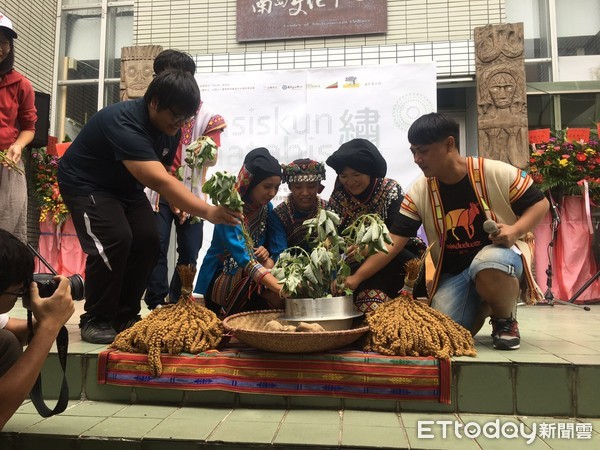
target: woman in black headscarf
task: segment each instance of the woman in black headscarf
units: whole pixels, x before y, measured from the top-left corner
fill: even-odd
[[[378,214],[389,228],[400,211],[400,205],[403,199],[403,191],[396,181],[385,177],[387,170],[387,163],[375,145],[366,139],[354,139],[345,143],[325,161],[338,175],[327,207],[340,216],[341,222],[339,228],[341,232],[361,216],[367,214]],[[358,309],[365,313],[373,311],[379,304],[399,295],[399,290],[403,287],[405,271],[404,265],[408,260],[418,257],[425,245],[409,245],[389,264],[369,279],[365,280],[354,292],[355,304]],[[351,266],[353,272],[358,268],[359,264],[354,261]],[[412,244],[421,244],[416,240]]]
[[[204,295],[206,306],[222,318],[241,311],[280,308],[283,303],[279,295],[281,287],[277,280],[267,271],[275,264],[268,249],[267,217],[274,206],[270,202],[277,194],[281,181],[281,166],[266,148],[257,148],[247,154],[238,176],[236,187],[244,203],[243,210],[245,226],[250,236],[253,249],[250,253],[241,225],[233,226],[215,225],[211,245],[203,261],[194,292]]]

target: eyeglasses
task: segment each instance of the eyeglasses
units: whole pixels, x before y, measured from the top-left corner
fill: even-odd
[[[187,122],[192,119],[192,117],[195,115],[191,115],[179,114],[172,110],[171,107],[166,108],[169,110],[172,116],[173,120],[173,122],[178,123],[182,123]]]

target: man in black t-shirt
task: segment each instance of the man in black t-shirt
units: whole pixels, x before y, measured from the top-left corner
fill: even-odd
[[[87,256],[86,264],[85,311],[80,320],[81,335],[85,341],[104,344],[112,342],[116,334],[139,320],[140,301],[150,274],[158,258],[159,240],[152,209],[143,190],[146,186],[158,192],[172,204],[190,213],[215,223],[236,224],[241,215],[226,208],[213,206],[196,197],[177,180],[166,172],[165,165],[171,165],[180,137],[180,130],[183,123],[196,113],[200,100],[199,88],[192,75],[182,71],[168,70],[155,77],[149,86],[143,98],[111,105],[97,112],[84,127],[59,162],[58,177],[61,194],[72,216],[80,243]]]
[[[415,236],[419,227],[424,226],[431,249],[431,255],[436,268],[430,292],[431,305],[471,331],[474,336],[479,331],[487,317],[491,316],[493,344],[495,348],[505,350],[520,348],[520,336],[515,315],[517,299],[520,295],[540,299],[542,294],[531,273],[532,249],[522,238],[536,226],[548,210],[548,202],[526,172],[502,162],[483,158],[462,157],[458,151],[459,128],[455,120],[443,114],[431,113],[418,118],[409,129],[408,136],[415,163],[422,169],[424,176],[414,182],[402,203],[400,213],[390,230],[393,241],[388,254],[378,253],[368,258],[356,273],[346,279],[346,287],[353,289],[392,260],[402,249],[410,237]]]

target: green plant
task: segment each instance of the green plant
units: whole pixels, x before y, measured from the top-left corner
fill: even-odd
[[[235,175],[231,174],[226,171],[221,172],[216,172],[210,179],[206,181],[202,187],[202,192],[208,195],[213,203],[213,204],[225,206],[236,211],[242,211],[244,203],[235,187],[237,179]]]
[[[270,273],[283,284],[283,291],[286,296],[294,298],[317,298],[333,296],[332,292],[343,292],[347,295],[351,294],[350,290],[344,288],[344,281],[351,271],[348,261],[348,253],[352,252],[354,259],[358,262],[362,261],[365,257],[380,251],[387,253],[386,243],[392,243],[387,227],[378,214],[369,214],[360,217],[339,235],[336,229],[340,222],[339,217],[334,212],[320,209],[315,217],[304,222],[308,227],[308,236],[312,235],[312,231],[316,229],[316,239],[313,243],[314,247],[310,253],[299,247],[291,247],[282,253]]]
[[[175,172],[175,177],[181,181],[187,181],[189,186],[194,186],[198,184],[202,175],[203,167],[207,160],[214,161],[217,154],[217,146],[213,139],[207,136],[202,136],[185,148],[186,154],[184,161],[190,169],[188,173],[182,164]],[[189,218],[190,223],[198,223],[201,219],[195,215]]]

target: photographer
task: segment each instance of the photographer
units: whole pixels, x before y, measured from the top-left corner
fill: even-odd
[[[69,279],[61,276],[57,289],[50,298],[40,298],[36,283],[31,282],[34,270],[33,256],[25,244],[7,231],[0,229],[0,400],[0,430],[20,406],[33,387],[59,331],[75,311],[71,295]],[[30,307],[35,318],[35,334],[24,352],[22,348],[26,343],[28,332],[26,320],[10,318],[5,314],[14,307],[17,297],[22,297],[28,288],[30,290],[31,302]]]

